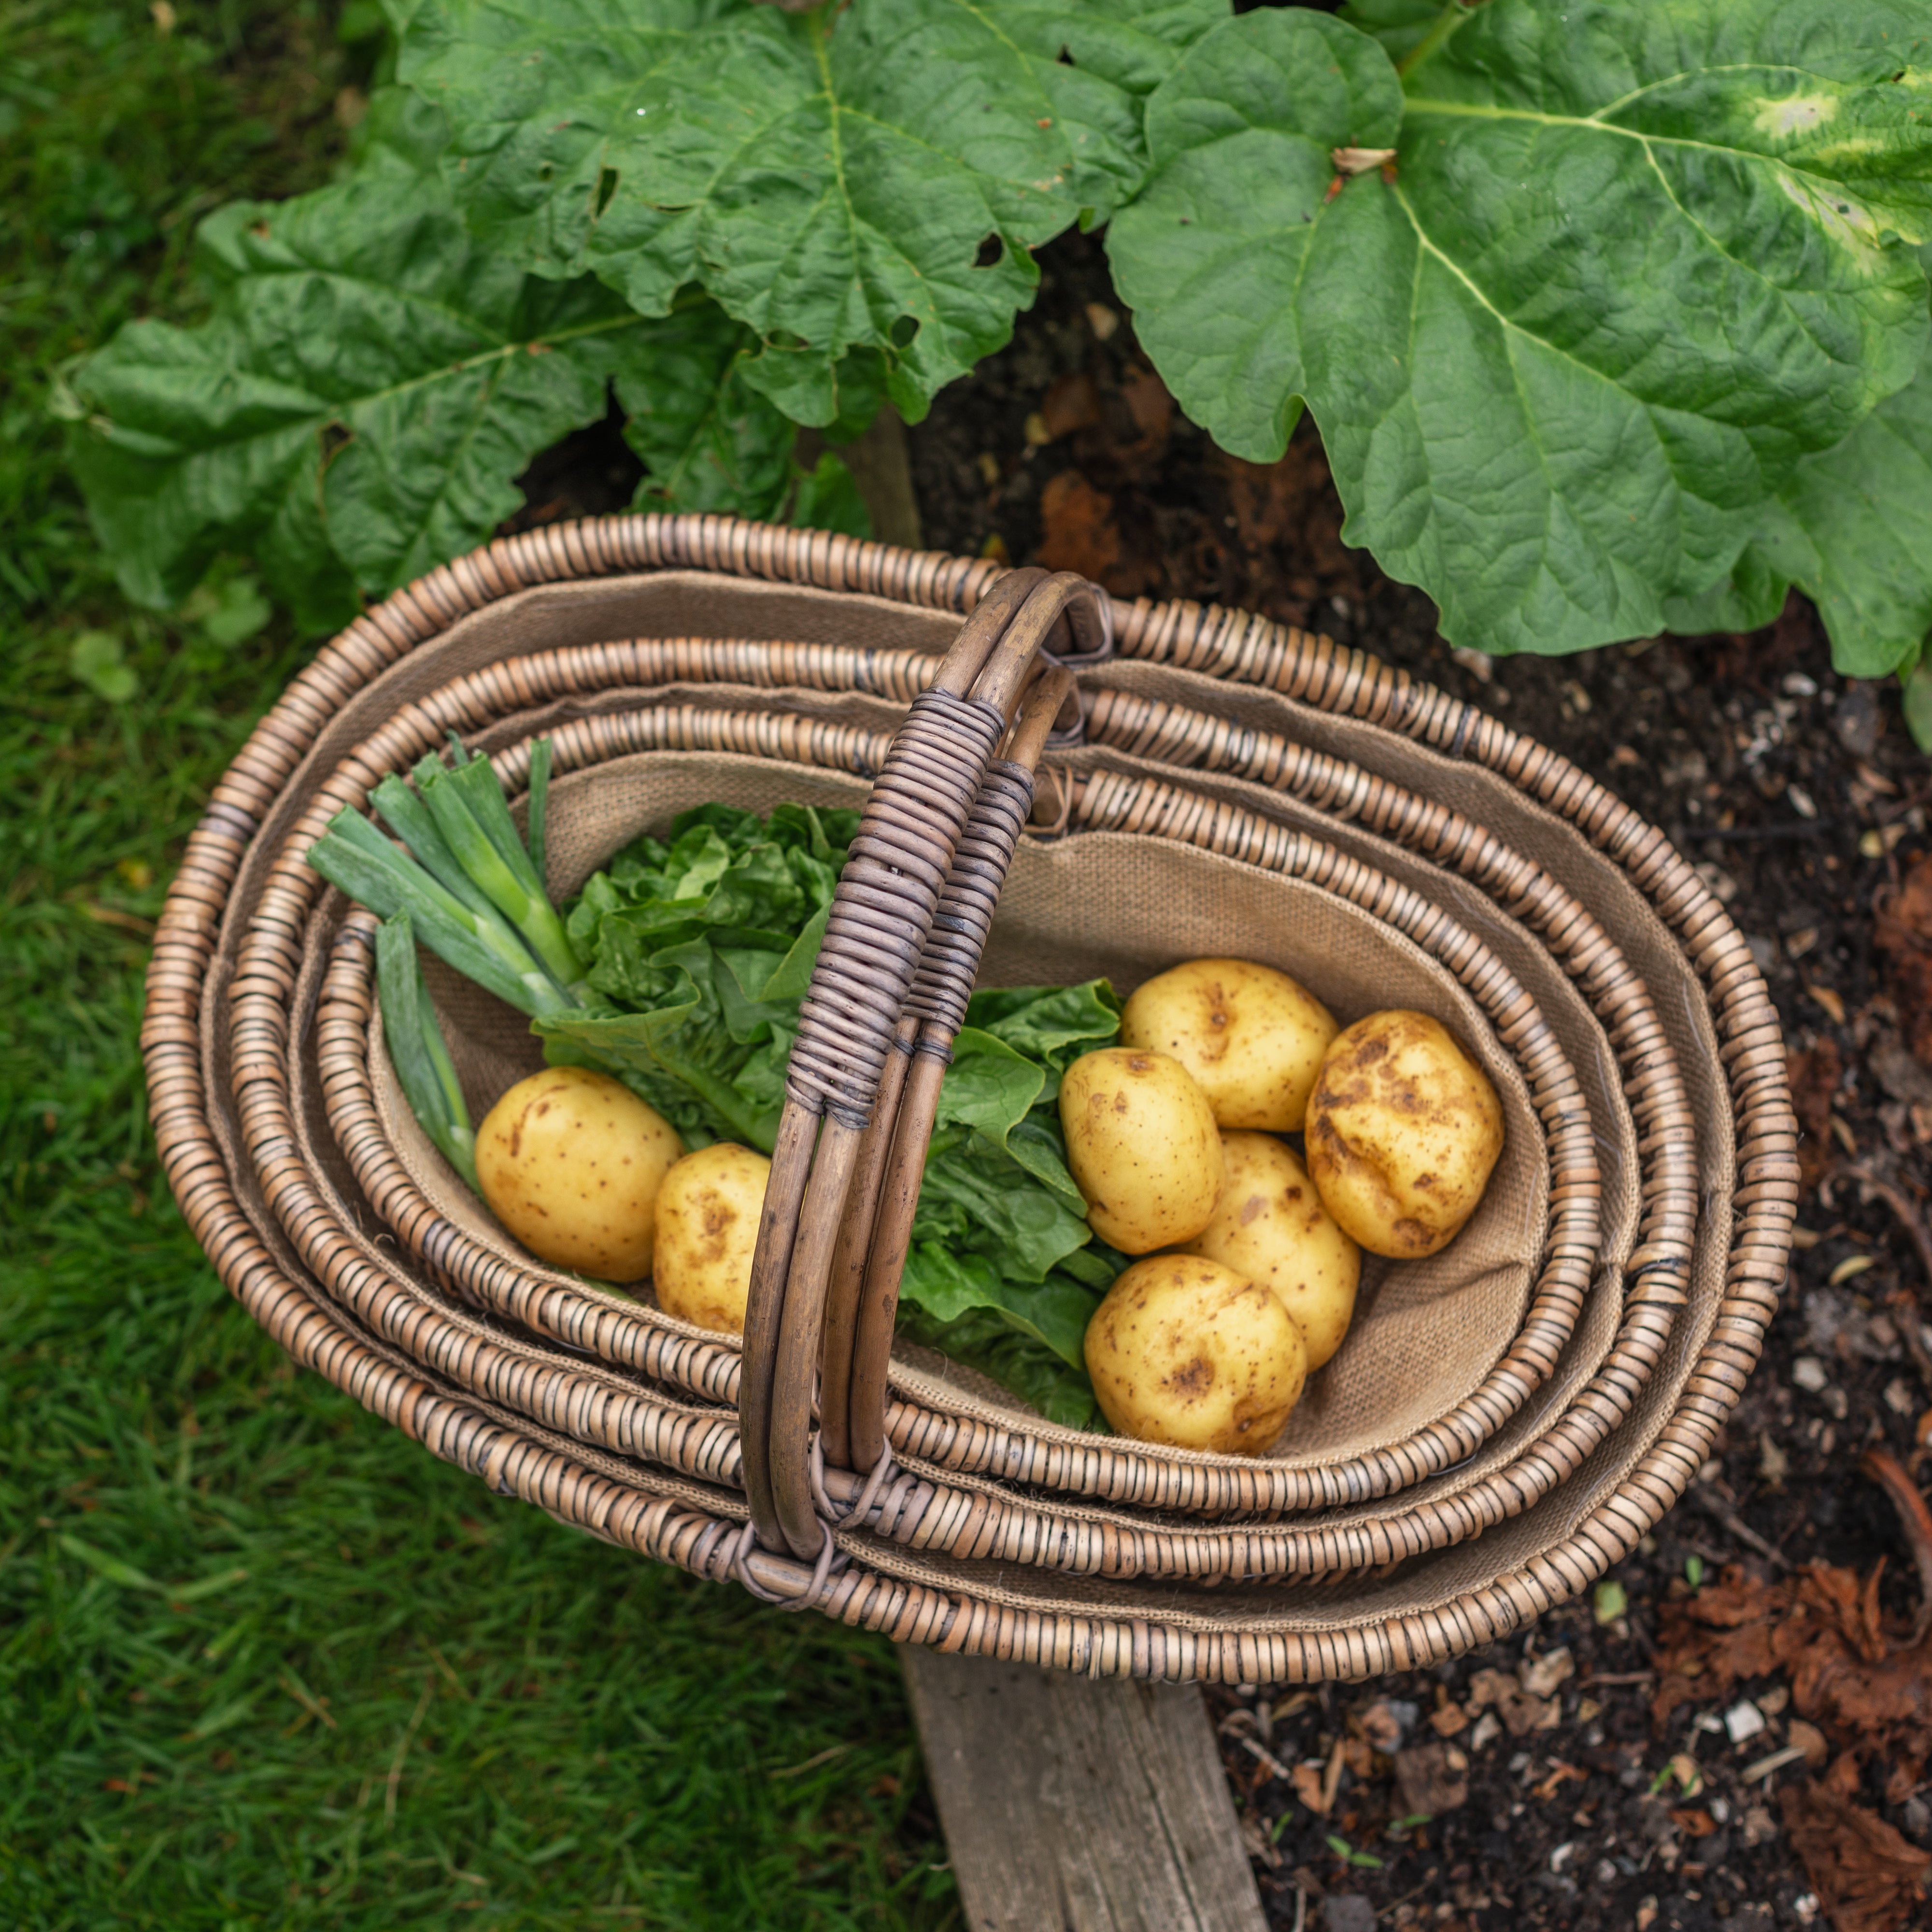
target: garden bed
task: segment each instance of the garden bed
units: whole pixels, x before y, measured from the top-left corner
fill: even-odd
[[[1900,724],[1893,689],[1838,678],[1816,612],[1798,596],[1766,631],[1691,641],[1667,637],[1562,659],[1486,659],[1442,643],[1428,600],[1341,541],[1341,508],[1310,424],[1270,467],[1229,458],[1176,410],[1110,296],[1099,240],[1070,235],[1040,251],[1042,289],[1006,350],[943,393],[908,443],[925,543],[1081,571],[1123,596],[1188,597],[1254,609],[1376,652],[1563,751],[1666,830],[1707,873],[1766,970],[1790,1043],[1808,1184],[1794,1281],[1760,1366],[1706,1474],[1638,1554],[1611,1573],[1625,1607],[1605,1621],[1585,1601],[1548,1616],[1525,1639],[1415,1676],[1300,1696],[1210,1693],[1265,1900],[1280,1924],[1393,1924],[1676,1928],[1828,1922],[1831,1902],[1795,1848],[1781,1794],[1810,1776],[1798,1760],[1746,1783],[1743,1774],[1790,1739],[1789,1676],[1744,1678],[1724,1697],[1692,1697],[1656,1721],[1660,1620],[1734,1564],[1764,1584],[1815,1562],[1867,1576],[1885,1558],[1878,1593],[1887,1641],[1898,1642],[1921,1600],[1913,1557],[1892,1504],[1856,1466],[1868,1447],[1912,1467],[1932,1394],[1906,1342],[1905,1312],[1925,1270],[1900,1214],[1858,1186],[1863,1171],[1919,1214],[1932,1119],[1932,1074],[1906,1044],[1932,1015],[1875,945],[1874,908],[1924,854],[1932,776]],[[635,478],[614,428],[585,432],[532,470],[528,521],[622,506]],[[1888,1772],[1899,1739],[1850,1723],[1824,1725],[1829,1753],[1858,1748],[1858,1804],[1903,1836],[1897,1867],[1910,1882],[1912,1847],[1932,1844],[1932,1808]],[[1868,1932],[1905,1926],[1882,1883],[1894,1868],[1834,1813],[1811,1834],[1814,1863],[1842,1848],[1851,1873],[1880,1872],[1871,1909],[1836,1922]],[[1482,1693],[1562,1649],[1569,1668],[1515,1736]],[[1439,1744],[1454,1806],[1404,1832],[1420,1771]],[[1765,1727],[1739,1742],[1706,1728],[1754,1690]],[[1295,1772],[1316,1792],[1339,1749],[1326,1816],[1295,1795]],[[1662,1773],[1684,1752],[1697,1760],[1700,1790]]]

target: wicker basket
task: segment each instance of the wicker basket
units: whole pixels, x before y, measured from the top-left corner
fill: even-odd
[[[224,783],[170,902],[152,982],[147,1037],[158,1133],[176,1191],[226,1280],[297,1354],[449,1457],[610,1538],[766,1593],[949,1648],[1023,1654],[1072,1667],[1255,1680],[1359,1674],[1441,1656],[1510,1627],[1582,1585],[1630,1545],[1688,1480],[1735,1398],[1783,1276],[1794,1198],[1792,1132],[1773,1015],[1742,940],[1662,838],[1555,756],[1438,694],[1324,644],[1248,616],[1184,607],[1099,605],[1023,574],[712,520],[625,518],[545,532],[495,546],[430,578],[358,623],[298,680]],[[823,1438],[809,1429],[824,1323],[767,1280],[742,1376],[736,1347],[531,1263],[466,1202],[401,1108],[372,1035],[368,920],[320,888],[301,858],[322,819],[455,728],[518,788],[533,734],[557,747],[552,841],[578,877],[643,826],[706,798],[857,800],[893,755],[925,758],[918,812],[898,814],[928,841],[933,797],[967,834],[975,865],[955,867],[944,838],[916,849],[977,936],[1030,800],[1018,770],[985,781],[1000,728],[989,710],[963,763],[956,729],[900,737],[896,728],[979,605],[967,636],[1024,689],[1036,645],[1071,595],[1089,645],[1109,614],[1126,661],[1082,670],[1087,744],[1050,752],[1035,814],[1078,833],[1022,842],[993,925],[988,976],[1005,983],[1111,967],[1126,974],[1291,927],[1305,950],[1352,948],[1432,1006],[1488,1059],[1514,1108],[1512,1199],[1534,1209],[1508,1324],[1384,1426],[1324,1436],[1262,1461],[1177,1454],[1056,1428],[945,1364],[902,1358],[889,1372],[874,1340],[841,1441],[835,1373]],[[920,910],[896,920],[896,974],[862,989],[874,1016],[832,1040],[817,1094],[842,1160],[884,1172],[871,1071],[910,995],[942,1033],[971,945],[928,947]],[[467,1029],[480,1091],[531,1050],[518,1028],[497,1027],[440,982],[439,998]],[[848,1178],[825,1168],[803,1217],[830,1279]],[[1060,706],[1057,688],[1034,686],[1012,763],[1023,770]],[[1082,938],[1079,908],[1102,903],[1113,951]]]

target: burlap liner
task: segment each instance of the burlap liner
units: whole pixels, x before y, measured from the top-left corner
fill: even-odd
[[[1105,974],[1122,994],[1176,961],[1218,950],[1239,952],[1292,973],[1346,1022],[1384,1004],[1432,1012],[1469,1046],[1503,1095],[1507,1125],[1505,1151],[1477,1215],[1453,1244],[1426,1262],[1394,1264],[1366,1256],[1357,1316],[1341,1351],[1313,1379],[1274,1456],[1299,1465],[1339,1460],[1412,1435],[1466,1396],[1492,1366],[1519,1327],[1542,1245],[1548,1202],[1547,1154],[1526,1086],[1476,1004],[1447,971],[1401,935],[1320,889],[1190,848],[1109,832],[1022,846],[1007,879],[980,980],[982,985],[1063,984]],[[561,779],[553,787],[548,834],[553,889],[568,894],[621,845],[645,831],[662,832],[676,812],[712,800],[764,810],[788,798],[814,805],[862,802],[866,782],[824,773],[801,785],[797,768],[730,754],[647,752]],[[500,1094],[544,1060],[520,1015],[446,969],[431,987],[473,1118],[479,1120]],[[412,1177],[441,1212],[477,1240],[541,1271],[449,1169],[408,1114],[383,1052],[371,1058],[385,1126]],[[948,1408],[990,1387],[977,1377],[962,1388],[902,1361],[898,1381],[914,1399]],[[994,1398],[1003,1420],[1034,1415],[1004,1390]]]
[[[1735,1162],[1732,1114],[1705,993],[1674,940],[1619,866],[1594,850],[1582,834],[1526,797],[1502,776],[1450,758],[1369,723],[1327,714],[1267,692],[1182,672],[1123,664],[1090,676],[1171,680],[1174,700],[1288,733],[1466,813],[1536,860],[1596,913],[1652,987],[1684,1074],[1696,1120],[1706,1206],[1686,1307],[1659,1368],[1624,1425],[1560,1490],[1476,1543],[1419,1561],[1391,1580],[1358,1579],[1333,1591],[1287,1586],[1244,1603],[1232,1591],[1198,1599],[1200,1610],[1279,1628],[1285,1612],[1306,1628],[1340,1627],[1371,1615],[1412,1613],[1480,1585],[1565,1536],[1642,1455],[1683,1394],[1686,1375],[1711,1330],[1722,1288]],[[520,651],[614,635],[722,634],[810,637],[851,642],[862,631],[875,640],[936,650],[951,638],[955,618],[885,602],[686,572],[548,586],[506,598],[462,620],[367,686],[320,737],[267,817],[225,905],[220,954],[202,989],[209,1108],[245,1206],[279,1258],[288,1254],[235,1150],[226,1067],[226,990],[236,943],[260,890],[262,868],[321,776],[407,694],[433,688],[466,670]],[[1173,1586],[1141,1591],[1118,1585],[1079,1587],[1077,1595],[1122,1614],[1173,1615],[1180,1607]],[[958,1565],[925,1565],[938,1587],[956,1589],[968,1580]],[[1460,895],[1488,904],[1445,872],[1433,874],[1463,916]],[[878,1567],[897,1570],[906,1552],[882,1550]],[[989,1576],[988,1593],[1002,1603],[1019,1600]],[[1340,843],[1346,828],[1329,825],[1326,834]]]

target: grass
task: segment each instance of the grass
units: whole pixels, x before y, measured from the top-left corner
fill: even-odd
[[[323,178],[340,146],[338,92],[365,79],[369,49],[344,48],[326,14],[299,4],[0,4],[0,1923],[10,1928],[318,1927],[938,1928],[958,1922],[890,1646],[658,1569],[570,1532],[440,1463],[285,1359],[230,1301],[181,1222],[153,1160],[135,1042],[147,937],[183,838],[216,776],[305,652],[280,620],[246,620],[246,581],[166,620],[119,599],[63,472],[48,397],[61,365],[134,313],[194,313],[184,248],[196,218],[232,194],[290,193]]]

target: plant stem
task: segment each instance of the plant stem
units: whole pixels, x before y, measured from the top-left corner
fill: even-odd
[[[547,736],[537,741],[532,748],[530,772],[526,844],[532,871],[540,886],[548,893],[546,839],[547,799],[553,752],[551,740]]]
[[[1473,10],[1462,0],[1449,0],[1443,11],[1418,44],[1396,65],[1398,76],[1405,80],[1443,46]]]
[[[415,1117],[428,1136],[472,1190],[478,1185],[474,1161],[474,1136],[465,1100],[420,970],[411,918],[403,912],[379,927],[376,945],[378,978],[385,1036],[392,1065]]]
[[[465,873],[516,928],[561,988],[574,990],[584,982],[584,970],[533,868],[530,857],[511,820],[496,776],[487,760],[478,758],[453,771],[427,760],[416,767],[420,792],[440,834]]]
[[[538,965],[513,929],[492,910],[488,917],[465,905],[358,814],[345,807],[307,855],[310,866],[351,898],[386,919],[407,911],[424,943],[458,970],[532,1016],[575,1010],[575,1004]]]

